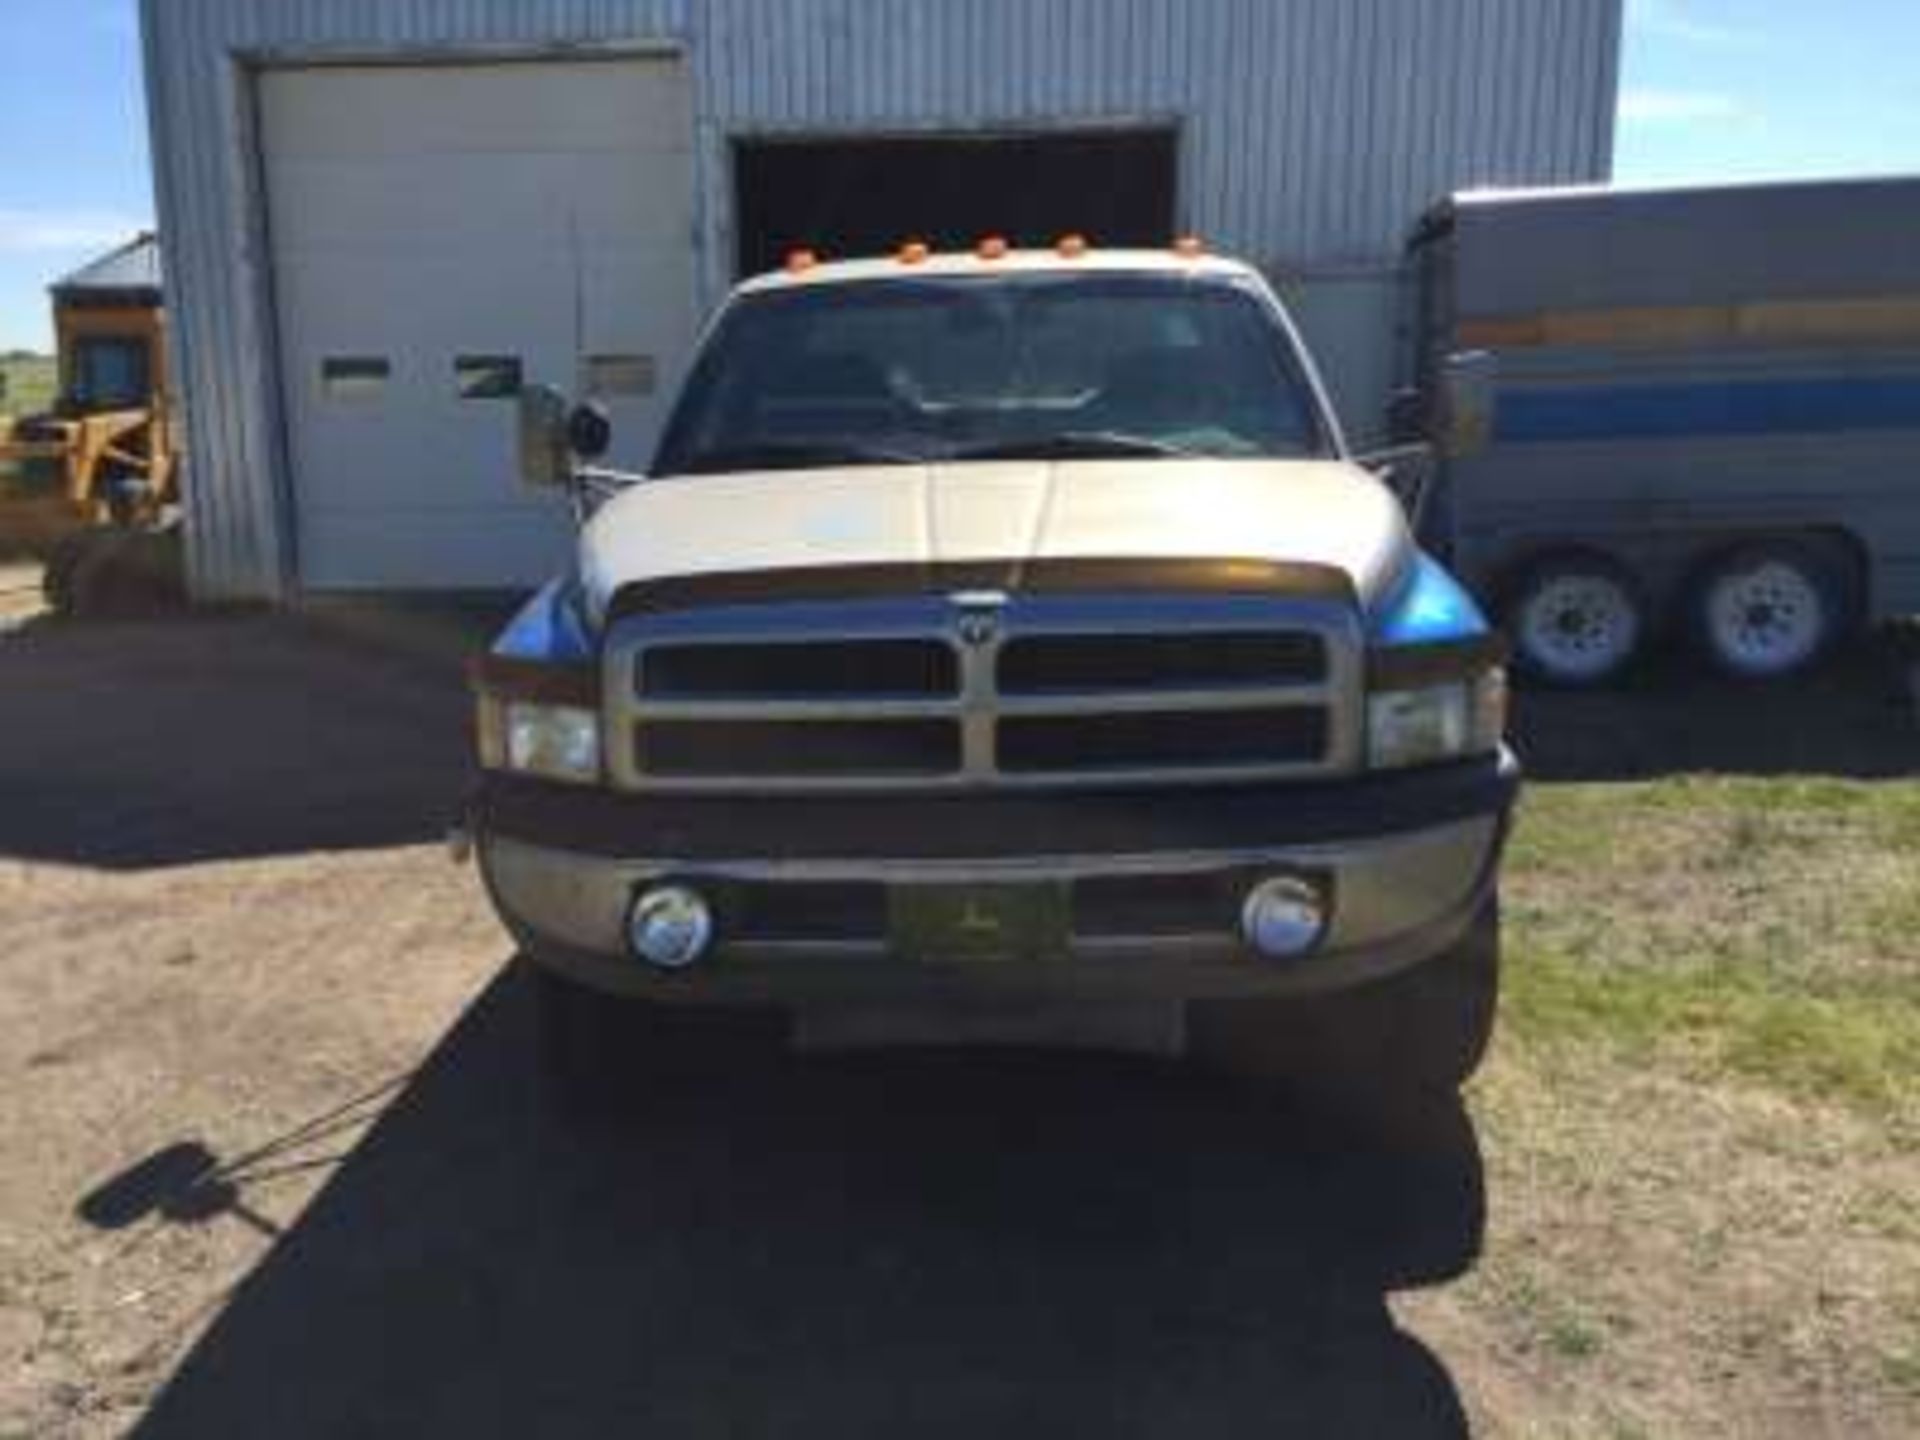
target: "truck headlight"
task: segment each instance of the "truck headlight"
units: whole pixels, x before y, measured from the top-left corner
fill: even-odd
[[[596,783],[602,774],[599,718],[595,711],[580,707],[511,700],[483,703],[481,749],[484,761],[507,770],[570,783]]]
[[[1504,668],[1494,667],[1473,678],[1409,689],[1380,691],[1370,695],[1368,705],[1368,755],[1373,768],[1400,768],[1490,754],[1497,750],[1505,730],[1507,689]]]

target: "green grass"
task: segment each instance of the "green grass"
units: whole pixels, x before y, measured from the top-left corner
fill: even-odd
[[[1541,1050],[1563,1043],[1603,1043],[1635,1062],[1675,1064],[1706,1077],[1737,1076],[1798,1097],[1837,1099],[1875,1112],[1920,1106],[1920,1000],[1909,987],[1874,983],[1836,984],[1826,993],[1735,962],[1682,963],[1661,969],[1637,965],[1601,968],[1551,952],[1528,950],[1522,942],[1509,952],[1501,1022],[1519,1039]]]
[[[50,407],[54,399],[57,386],[57,367],[52,357],[40,356],[23,357],[10,356],[0,359],[0,377],[4,378],[4,387],[0,387],[0,416],[14,417],[42,412]]]
[[[1516,835],[1507,877],[1510,924],[1502,1019],[1515,1038],[1543,1055],[1562,1045],[1603,1045],[1634,1063],[1676,1067],[1700,1079],[1736,1078],[1798,1098],[1837,1101],[1867,1111],[1920,1116],[1920,781],[1681,777],[1641,784],[1536,786]]]

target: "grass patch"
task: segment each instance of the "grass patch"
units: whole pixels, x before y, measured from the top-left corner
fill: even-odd
[[[57,367],[53,357],[12,355],[0,358],[0,417],[16,417],[45,411],[52,405],[57,387]]]
[[[1560,954],[1514,947],[1510,950],[1503,994],[1502,1024],[1520,1041],[1542,1051],[1564,1043],[1604,1043],[1635,1062],[1675,1062],[1704,1077],[1731,1075],[1762,1083],[1796,1098],[1840,1100],[1877,1113],[1920,1107],[1920,1003],[1894,987],[1868,980],[1823,994],[1763,968],[1723,961],[1696,967],[1659,969],[1637,966],[1600,967]]]
[[[1675,1064],[1698,1078],[1738,1077],[1798,1098],[1837,1100],[1874,1112],[1920,1112],[1920,823],[1920,783],[1906,780],[1686,776],[1635,784],[1540,786],[1530,793],[1506,871],[1510,924],[1503,1020],[1518,1040],[1547,1052],[1562,1043],[1603,1044],[1637,1063]]]

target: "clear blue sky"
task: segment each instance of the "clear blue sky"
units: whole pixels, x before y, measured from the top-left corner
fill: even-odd
[[[1629,0],[1616,177],[1627,184],[1920,170],[1920,0]],[[44,285],[151,221],[135,0],[0,0],[0,132],[6,140],[0,172],[0,349],[50,343]]]

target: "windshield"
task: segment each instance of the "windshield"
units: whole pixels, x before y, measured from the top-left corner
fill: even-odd
[[[1286,331],[1259,296],[1236,283],[1171,276],[1035,276],[858,282],[756,295],[734,305],[705,347],[664,438],[653,474],[975,459],[1127,456],[1294,457],[1325,454],[1328,442]]]
[[[78,411],[93,411],[138,407],[146,404],[151,391],[147,347],[143,340],[117,337],[94,337],[81,340],[73,351],[70,401]]]

